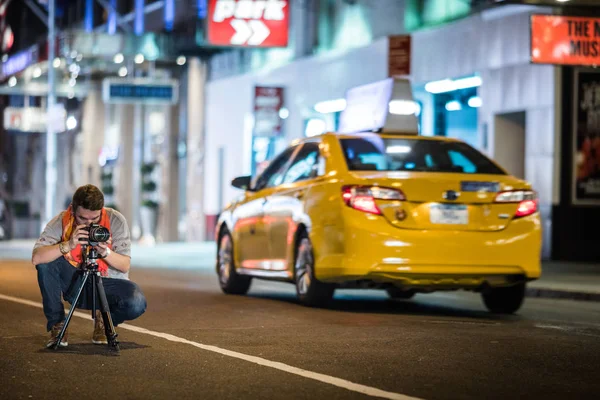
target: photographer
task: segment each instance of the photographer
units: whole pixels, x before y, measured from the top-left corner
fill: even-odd
[[[110,310],[113,323],[116,326],[127,320],[133,320],[142,315],[146,308],[146,299],[138,286],[129,280],[131,242],[127,223],[122,214],[113,209],[104,207],[104,195],[98,188],[92,185],[86,185],[78,188],[74,194],[70,206],[49,222],[34,246],[32,260],[38,272],[38,280],[43,300],[43,308],[47,321],[47,329],[52,334],[45,347],[50,347],[56,340],[64,324],[65,316],[61,295],[71,304],[81,283],[82,275],[76,271],[82,260],[82,243],[87,243],[90,224],[98,224],[108,229],[111,233],[110,239],[104,243],[99,242],[94,248],[99,252],[98,268],[103,278],[103,284]],[[92,340],[95,344],[107,344],[101,313],[97,309]],[[92,287],[88,280],[78,304],[73,306],[84,309],[92,310]],[[60,345],[64,347],[69,344],[66,331]]]

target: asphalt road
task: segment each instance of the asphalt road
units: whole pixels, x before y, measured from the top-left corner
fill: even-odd
[[[600,303],[563,300],[528,299],[518,315],[498,318],[487,313],[478,295],[467,293],[420,295],[409,301],[389,301],[382,291],[340,291],[331,309],[310,309],[297,304],[292,285],[255,281],[248,296],[222,295],[213,272],[205,269],[197,271],[135,268],[130,274],[146,294],[149,309],[142,317],[118,328],[121,350],[118,357],[91,343],[92,321],[75,316],[69,328],[69,347],[58,352],[44,349],[47,336],[34,267],[23,261],[0,261],[0,399],[66,399],[95,398],[132,399],[335,399],[375,398],[470,399],[542,398],[547,399],[596,398],[600,392]]]

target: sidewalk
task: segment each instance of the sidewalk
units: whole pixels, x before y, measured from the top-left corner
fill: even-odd
[[[541,279],[532,282],[528,285],[527,296],[532,297],[567,299],[591,301],[600,301],[600,262],[596,264],[572,263],[548,261],[543,263]],[[132,244],[132,262],[134,267],[153,268],[198,269],[213,270],[215,265],[216,244],[212,242],[175,242],[159,244],[152,246],[143,246],[136,244]],[[0,260],[9,259],[30,260],[34,240],[16,240],[12,241],[0,241]]]
[[[531,282],[528,286],[527,297],[561,298],[577,300],[600,301],[600,262],[594,264],[590,263],[573,263],[567,262],[545,261],[542,266],[542,277],[538,280]]]
[[[215,264],[216,246],[215,242],[175,242],[171,243],[164,243],[153,246],[142,246],[132,242],[131,256],[132,254],[132,266],[136,267],[153,268],[201,269],[214,269]],[[0,241],[0,260],[5,259],[30,260],[33,247],[35,240],[25,240]]]

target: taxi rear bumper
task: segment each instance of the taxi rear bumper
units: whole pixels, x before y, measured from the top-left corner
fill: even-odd
[[[389,283],[399,286],[417,287],[426,290],[430,288],[479,288],[486,285],[499,286],[536,279],[541,276],[541,250],[542,236],[540,220],[538,213],[522,218],[513,220],[504,230],[492,232],[400,229],[392,226],[379,216],[369,215],[353,210],[344,222],[341,251],[334,253],[323,252],[318,255],[315,269],[316,277],[323,281],[351,285],[362,282],[374,285]]]

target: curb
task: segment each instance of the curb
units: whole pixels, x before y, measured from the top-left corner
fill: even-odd
[[[582,301],[587,301],[600,302],[600,293],[584,292],[573,291],[541,288],[526,288],[526,297],[542,298],[551,299],[564,299]]]

